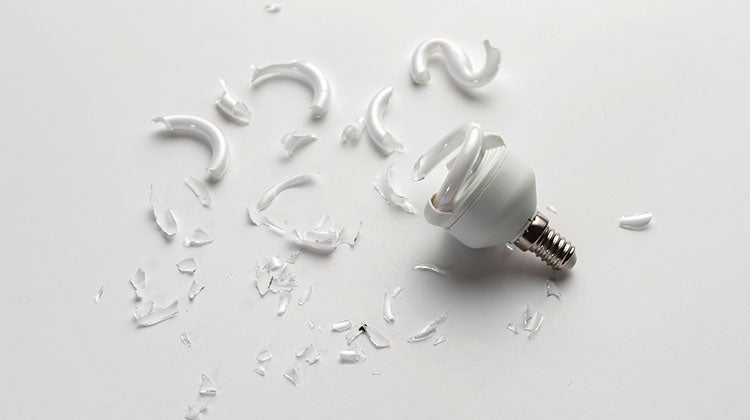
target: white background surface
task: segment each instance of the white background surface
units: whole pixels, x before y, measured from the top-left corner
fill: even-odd
[[[742,2],[460,1],[288,1],[279,15],[264,13],[261,1],[130,1],[4,2],[0,16],[0,77],[2,229],[2,320],[0,405],[3,418],[179,419],[196,396],[201,373],[208,373],[221,388],[204,419],[266,418],[740,418],[747,412],[748,358],[747,193],[748,6]],[[536,169],[540,205],[558,207],[551,223],[578,246],[579,265],[561,284],[563,302],[545,298],[544,283],[550,273],[530,255],[496,250],[473,254],[422,219],[390,209],[371,187],[376,173],[389,163],[396,165],[396,182],[419,209],[441,180],[438,175],[414,185],[407,176],[416,157],[450,129],[471,119],[502,135],[514,152]],[[325,257],[303,254],[294,270],[301,282],[315,285],[311,301],[278,317],[274,295],[261,300],[251,285],[252,259],[292,249],[281,238],[248,223],[244,209],[271,183],[292,173],[320,171],[320,183],[285,193],[269,211],[297,226],[310,226],[322,212],[350,226],[365,222],[360,244]],[[409,56],[419,42],[434,35],[453,39],[481,63],[483,39],[488,38],[504,52],[500,77],[468,97],[452,86],[440,64],[432,67],[433,82],[417,89],[408,78]],[[190,139],[162,139],[150,118],[171,113],[192,113],[218,122],[232,142],[232,168],[213,190],[215,207],[203,209],[182,183],[184,176],[202,176],[209,149]],[[273,81],[248,91],[249,65],[308,59],[325,71],[335,91],[329,114],[319,123],[308,119],[309,92],[295,82]],[[340,145],[340,130],[363,112],[371,95],[389,84],[395,88],[385,125],[406,143],[407,153],[381,157],[365,137],[355,148]],[[392,348],[378,351],[361,341],[369,357],[362,365],[339,365],[336,355],[345,346],[343,335],[307,329],[308,318],[329,324],[342,318],[372,322],[392,339]],[[137,329],[131,315],[134,304],[128,278],[142,265],[160,301],[181,296],[179,316],[151,328]],[[222,120],[212,106],[221,76],[254,111],[252,125],[243,128]],[[181,231],[171,244],[156,231],[148,209],[148,188],[152,183],[179,216]],[[326,353],[317,365],[304,368],[299,389],[280,376],[298,347],[312,341]],[[528,301],[547,315],[533,341],[504,330]],[[278,143],[282,133],[294,129],[315,132],[322,138],[289,161]],[[191,278],[177,273],[173,264],[191,254],[200,262],[195,278],[207,284],[204,293],[190,305],[184,300]],[[474,267],[480,276],[452,279],[410,270],[423,261]],[[447,309],[450,320],[440,328],[448,342],[408,344],[405,339]],[[654,226],[643,233],[618,229],[620,214],[654,211]],[[394,306],[399,320],[388,326],[381,318],[383,288],[405,286]],[[217,242],[200,250],[179,245],[185,233],[200,225],[213,234]],[[252,372],[256,352],[267,345],[275,354],[264,379]],[[189,331],[195,345],[186,349],[177,337]],[[91,299],[102,284],[105,291],[100,305]]]

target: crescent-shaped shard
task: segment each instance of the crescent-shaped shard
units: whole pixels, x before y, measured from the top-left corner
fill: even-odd
[[[297,61],[296,60],[289,63],[274,64],[264,67],[259,68],[255,66],[251,66],[252,80],[253,85],[263,80],[280,77],[296,79],[308,85],[313,90],[313,101],[310,107],[313,118],[321,118],[326,112],[328,108],[330,100],[331,92],[330,84],[319,69],[310,63]]]
[[[204,119],[195,116],[187,115],[169,115],[155,118],[152,121],[156,123],[163,123],[168,131],[177,135],[182,134],[198,138],[208,143],[212,151],[212,156],[208,166],[206,169],[213,180],[217,181],[221,179],[227,171],[229,162],[229,145],[227,140],[222,131],[214,124]]]

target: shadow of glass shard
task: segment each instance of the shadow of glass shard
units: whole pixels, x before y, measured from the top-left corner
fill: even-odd
[[[447,312],[428,324],[418,332],[407,339],[408,342],[416,342],[425,340],[435,334],[439,325],[443,324],[447,319]]]
[[[198,267],[197,262],[194,257],[190,257],[179,261],[176,265],[179,272],[183,273],[194,274]]]
[[[207,375],[203,374],[201,376],[201,383],[199,389],[199,394],[203,396],[215,396],[219,390],[216,385]]]
[[[158,307],[151,301],[139,307],[135,308],[134,313],[135,319],[139,326],[151,326],[157,324],[175,316],[178,314],[178,301],[176,300],[171,304],[164,308]]]
[[[210,207],[212,204],[212,198],[205,184],[198,179],[191,177],[187,177],[189,178],[185,178],[185,183],[198,200],[200,204],[206,207]]]
[[[207,245],[213,243],[214,239],[207,232],[200,228],[196,228],[188,238],[187,236],[182,244],[186,247],[195,247]]]
[[[150,203],[155,221],[160,230],[167,236],[174,236],[178,230],[176,217],[171,209],[161,203],[156,194],[152,185],[150,189]]]

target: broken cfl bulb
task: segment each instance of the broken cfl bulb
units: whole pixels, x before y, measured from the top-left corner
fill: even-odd
[[[575,246],[548,226],[548,220],[537,208],[535,177],[532,169],[511,153],[499,135],[484,132],[479,124],[469,122],[462,125],[448,135],[419,158],[415,164],[412,179],[419,182],[444,159],[460,147],[459,154],[448,163],[449,171],[438,192],[434,194],[425,206],[425,217],[430,224],[443,227],[453,236],[468,247],[481,248],[510,243],[514,243],[520,250],[532,252],[548,265],[556,270],[572,268],[576,262]]]

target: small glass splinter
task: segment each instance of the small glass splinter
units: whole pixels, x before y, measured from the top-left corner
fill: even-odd
[[[291,299],[291,291],[287,290],[285,290],[279,293],[279,304],[278,306],[277,313],[279,316],[283,315],[286,311],[288,307],[289,303]]]
[[[297,304],[301,306],[304,305],[310,299],[312,290],[312,285],[308,285],[303,291],[302,294],[298,300]]]
[[[558,212],[558,211],[554,206],[550,205],[548,205],[547,208],[551,213],[557,214]]]
[[[339,359],[341,363],[348,364],[352,364],[361,362],[366,360],[366,354],[359,348],[355,349],[351,349],[342,350],[339,354]]]
[[[180,335],[180,340],[185,346],[190,347],[192,346],[192,342],[190,337],[187,333],[183,333],[181,334]]]
[[[413,267],[413,271],[414,270],[430,271],[440,275],[447,275],[452,269],[448,268],[429,263],[421,263],[423,264],[418,264]]]
[[[393,165],[389,165],[386,169],[378,173],[374,186],[378,192],[386,201],[390,206],[395,206],[408,213],[412,214],[416,214],[416,211],[413,205],[402,195],[397,192],[394,188],[392,179],[393,169]]]
[[[392,309],[392,301],[393,297],[391,293],[390,295],[387,288],[384,292],[384,296],[383,317],[387,322],[392,323],[395,321],[395,316]]]
[[[200,203],[202,205],[205,207],[210,207],[212,204],[212,198],[205,184],[199,180],[193,177],[188,177],[184,180],[186,185],[193,193]]]
[[[441,335],[442,336],[438,336],[433,342],[433,346],[437,346],[445,342],[446,341],[446,337]]]
[[[415,342],[422,341],[432,336],[436,331],[438,326],[443,323],[447,320],[447,312],[438,318],[431,322],[426,325],[425,327],[415,334],[407,339],[408,342]]]
[[[103,286],[100,286],[100,287],[95,295],[93,299],[95,304],[101,303],[99,302],[101,301],[103,294],[104,290]]]
[[[260,376],[265,377],[266,375],[266,371],[265,367],[261,366],[257,366],[252,370]]]
[[[290,157],[293,156],[297,148],[304,145],[318,140],[318,136],[311,134],[302,134],[292,131],[284,134],[281,140],[281,144],[287,152]]]
[[[193,300],[204,290],[205,286],[199,284],[194,280],[191,285],[188,295],[189,300]]]
[[[516,334],[516,336],[519,332],[518,329],[514,323],[509,321],[506,327],[506,328],[514,334]]]
[[[178,311],[178,302],[176,299],[174,302],[165,308],[158,308],[151,302],[145,305],[147,309],[144,314],[140,308],[136,307],[134,314],[137,323],[141,326],[151,326],[173,317],[177,315]]]
[[[183,244],[185,247],[200,246],[211,244],[214,240],[207,232],[200,228],[196,228],[190,236],[185,238]]]
[[[256,359],[259,363],[263,363],[272,359],[272,354],[270,350],[268,349],[263,349],[256,355]]]
[[[179,261],[176,265],[179,272],[183,273],[194,274],[198,267],[195,258],[191,257]]]
[[[266,4],[264,7],[265,11],[269,13],[275,13],[279,12],[282,8],[282,5],[278,3],[273,3],[269,4]]]
[[[205,411],[208,407],[208,403],[204,402],[200,403],[189,403],[187,406],[187,411],[184,417],[185,420],[199,420],[201,413]]]
[[[390,346],[390,341],[384,334],[374,327],[366,324],[363,325],[364,331],[370,341],[376,348],[380,349],[385,348]]]
[[[638,214],[626,216],[622,216],[620,219],[619,226],[624,229],[631,230],[644,230],[648,227],[651,222],[653,217],[653,213],[644,213],[642,214]]]
[[[206,375],[202,373],[201,378],[201,382],[199,390],[199,394],[203,396],[215,396],[218,391],[217,387],[213,381]]]
[[[172,209],[162,204],[156,195],[152,184],[150,192],[150,202],[154,218],[158,226],[165,236],[174,236],[177,232],[177,221]]]
[[[304,357],[304,360],[310,365],[315,364],[320,358],[320,353],[313,343],[306,346],[298,350],[295,354],[296,357],[300,358]]]
[[[332,324],[331,329],[331,331],[336,332],[342,332],[347,330],[351,328],[353,326],[352,325],[351,321],[347,320],[343,320]]]
[[[293,384],[298,387],[300,383],[300,374],[301,370],[300,365],[297,361],[289,367],[284,372],[283,376]]]
[[[552,296],[556,298],[560,301],[561,299],[562,294],[557,286],[554,281],[548,279],[546,283],[546,296],[548,297]]]
[[[136,272],[130,280],[130,283],[134,290],[136,300],[142,300],[143,296],[146,285],[146,274],[142,268],[138,268]]]
[[[527,305],[524,311],[523,316],[523,330],[529,332],[528,337],[529,339],[533,337],[537,332],[541,326],[543,322],[544,316],[542,313],[536,311],[529,305]]]
[[[249,124],[251,119],[252,113],[249,109],[246,104],[236,99],[229,91],[226,83],[223,79],[219,79],[223,94],[216,99],[216,105],[223,115],[233,122],[243,126]]]

